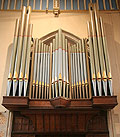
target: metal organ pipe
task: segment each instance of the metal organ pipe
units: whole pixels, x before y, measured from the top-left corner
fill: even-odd
[[[98,17],[97,13],[96,4],[90,4],[89,7],[89,9],[91,17],[91,22],[88,23],[88,32],[89,38],[90,56],[91,71],[92,79],[92,83],[94,92],[94,96],[98,96],[97,95],[101,96],[105,95],[105,96],[109,95],[113,95],[112,86],[112,80],[110,66],[109,57],[107,49],[106,39],[104,33],[102,18],[100,17]],[[97,86],[96,84],[96,78],[97,80]],[[98,91],[97,93],[97,88],[98,86]],[[103,88],[103,93],[102,91]],[[95,71],[94,69],[95,67]],[[101,77],[102,75],[102,79]],[[110,94],[109,92],[110,90]]]
[[[18,19],[16,20],[15,29],[13,42],[13,46],[11,58],[9,72],[8,78],[7,91],[7,96],[11,95],[10,94],[11,87],[12,83],[13,76],[15,64],[15,58],[16,60],[15,56],[16,58],[17,47],[18,37],[20,24],[20,20]]]
[[[15,96],[17,89],[19,76],[21,59],[22,50],[23,44],[22,46],[23,41],[24,29],[25,25],[25,21],[26,7],[23,7],[22,13],[21,16],[20,29],[19,30],[18,43],[17,47],[18,49],[17,50],[15,62],[14,74],[13,79],[14,79],[13,82],[13,96]]]

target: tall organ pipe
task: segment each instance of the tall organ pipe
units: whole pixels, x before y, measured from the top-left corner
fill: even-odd
[[[33,95],[32,93],[34,99],[35,92],[36,80],[37,73],[37,69],[38,57],[38,39],[34,40],[36,41],[35,44],[35,53],[34,62],[34,66],[33,79]]]
[[[46,44],[42,45],[44,46],[43,50],[44,48],[43,55],[43,65],[42,68],[43,66],[42,77],[42,100],[44,97],[44,92],[45,80],[45,56],[46,48]]]
[[[74,78],[73,71],[73,49],[71,45],[70,52],[71,64],[71,90],[72,94],[71,92],[72,99],[73,97],[73,87],[74,83],[73,76]]]
[[[86,92],[86,96],[88,99],[88,83],[87,72],[86,61],[85,48],[85,40],[83,38],[82,42],[82,46],[83,52],[82,50],[83,56],[83,63],[84,75],[84,79]]]
[[[55,70],[55,96],[58,97],[58,32],[55,37],[56,41],[55,42],[55,65],[56,63],[55,67],[56,65]]]
[[[59,78],[58,82],[59,86],[58,84],[59,88],[59,96],[61,96],[62,92],[62,50],[63,52],[62,47],[62,31],[60,28],[58,31],[59,40],[58,38],[58,78]]]
[[[40,67],[39,80],[39,98],[41,98],[41,94],[42,80],[42,75],[43,71],[42,73],[43,69],[43,53],[44,55],[43,50],[43,43],[41,43],[41,47],[40,50],[41,48],[40,53]]]
[[[33,29],[33,25],[31,24],[29,24],[29,29],[28,36],[28,40],[27,53],[26,58],[25,71],[24,84],[24,96],[26,96],[27,89],[28,85],[29,73],[30,64],[30,60],[31,46],[31,42]]]
[[[93,45],[94,49],[93,47],[94,50],[95,64],[96,73],[97,77],[97,82],[98,88],[99,96],[102,96],[101,79],[100,68],[99,60],[98,51],[98,45],[96,33],[95,19],[94,10],[93,12],[93,7],[88,7],[90,8],[89,12],[90,10],[91,21],[92,29],[93,41]]]
[[[51,93],[52,89],[51,91],[52,85],[52,57],[53,59],[52,55],[52,51],[53,43],[50,43],[50,50],[49,48],[50,52],[50,69],[49,74],[50,72],[49,84],[50,82],[49,87],[49,99],[51,99],[52,95],[52,91]]]
[[[75,75],[76,79],[75,80],[77,92],[76,90],[76,98],[80,97],[79,96],[78,89],[79,91],[78,87],[79,88],[78,84],[79,80],[78,76],[79,78],[78,73],[78,64],[77,51],[77,44],[75,44]]]
[[[47,57],[48,49],[48,45],[46,45],[45,60],[45,87],[44,94],[46,99],[47,95],[47,73],[48,65],[47,60],[48,62]]]
[[[31,68],[30,82],[30,87],[29,94],[29,98],[32,98],[32,94],[33,86],[33,75],[34,65],[35,51],[35,42],[36,42],[34,38],[33,42],[32,55]]]
[[[22,50],[23,44],[22,46],[23,42],[23,36],[24,32],[23,34],[24,31],[25,21],[26,7],[23,7],[22,12],[20,26],[19,34],[18,39],[18,49],[16,55],[15,66],[13,80],[14,78],[13,83],[13,96],[15,96],[17,88],[18,83],[18,79],[20,70],[20,66],[21,56]]]
[[[28,29],[30,21],[30,16],[31,10],[30,5],[27,10],[28,11],[26,15],[26,19],[24,28],[24,32],[23,35],[24,33],[23,39],[23,43],[22,47],[24,48],[22,48],[21,59],[20,69],[19,80],[19,96],[21,96],[23,85],[24,80],[23,82],[23,80],[25,72],[25,67],[26,59],[26,55],[28,43],[28,37],[29,33],[28,35]]]
[[[113,95],[112,82],[111,68],[110,65],[109,56],[107,47],[107,43],[104,30],[103,22],[101,17],[100,16],[100,21],[102,36],[103,46],[104,52],[105,62],[106,64],[107,74],[109,86],[111,97]]]
[[[94,94],[94,96],[97,96],[96,85],[96,81],[95,68],[94,57],[93,48],[93,44],[91,30],[91,24],[92,23],[88,22],[88,35],[89,41],[90,55],[90,68],[91,66],[90,72],[91,70],[92,83]]]
[[[17,47],[18,37],[20,24],[20,20],[18,19],[16,20],[15,29],[13,42],[13,46],[11,58],[9,72],[8,78],[7,89],[7,96],[9,96],[11,87],[12,81],[14,71],[16,56],[17,49],[18,45]]]
[[[40,67],[40,52],[41,48],[40,50],[41,46],[41,41],[39,39],[38,44],[38,51],[37,55],[38,53],[37,66],[36,79],[36,95],[35,95],[37,99],[38,95],[38,91],[39,81]]]
[[[73,87],[74,91],[73,89],[74,94],[73,92],[74,98],[76,98],[76,82],[75,71],[76,73],[75,64],[75,45],[73,45],[73,83],[74,83]]]
[[[49,93],[50,95],[49,91],[50,81],[50,46],[48,46],[47,61],[48,61],[47,65],[48,63],[47,72],[47,100],[49,97]]]
[[[81,77],[82,91],[82,95],[84,99],[85,97],[85,93],[84,86],[85,88],[84,76],[84,72],[83,63],[83,59],[82,46],[82,42],[83,41],[79,40],[79,44],[80,52],[80,67],[81,73]]]
[[[79,86],[79,93],[78,91],[79,94],[80,99],[81,97],[81,79],[80,66],[80,54],[79,43],[77,43],[77,62],[78,76],[78,80],[79,84],[78,82]]]
[[[65,68],[66,72],[65,70],[66,76],[65,75],[67,84],[66,87],[67,85],[66,90],[67,94],[66,94],[68,98],[68,92],[69,84],[68,71],[68,42],[66,38],[65,43],[65,49],[66,47],[65,54]]]
[[[64,43],[62,43],[63,47],[63,54],[62,61],[63,73],[62,72],[63,76],[62,74],[63,84],[63,97],[65,97],[65,93],[66,79],[66,71],[65,73],[66,69],[65,71],[66,61],[66,50],[65,39],[65,35],[63,34],[62,42]]]
[[[107,95],[107,79],[106,72],[105,63],[103,51],[102,35],[101,33],[100,22],[97,16],[97,12],[95,4],[94,7],[95,16],[96,28],[97,34],[98,44],[99,56],[100,62],[101,74],[102,76],[103,88],[105,95],[106,97]]]
[[[52,48],[53,46],[52,50],[53,48],[52,55],[53,59],[52,60],[53,64],[52,62],[52,97],[54,98],[55,97],[54,93],[55,89],[55,49],[56,45],[55,47],[56,42],[54,38],[53,41],[53,43]]]

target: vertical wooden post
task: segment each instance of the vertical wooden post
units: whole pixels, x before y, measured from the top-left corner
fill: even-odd
[[[40,10],[42,10],[42,0],[40,0]]]
[[[48,10],[49,0],[47,0],[46,7],[47,11]]]
[[[70,92],[70,100],[72,98],[71,89],[71,62],[70,59],[71,59],[70,55],[71,57],[70,52],[70,43],[68,43],[68,57],[69,69],[69,80]]]
[[[29,6],[29,0],[27,0],[27,6]]]
[[[87,39],[85,39],[85,53],[86,57],[87,71],[88,78],[89,90],[89,98],[91,98],[92,97],[91,88],[90,75],[90,70],[89,65],[88,56],[87,43]]]
[[[73,0],[71,0],[71,10],[73,10]]]
[[[22,9],[23,4],[23,0],[21,0],[21,4],[20,9]]]
[[[35,0],[33,0],[33,10],[35,10]]]
[[[84,10],[86,10],[86,0],[84,0]]]
[[[99,9],[99,5],[98,0],[96,0],[97,8],[98,11]]]
[[[66,0],[64,0],[64,10],[66,10]]]
[[[4,8],[4,0],[2,0],[1,6],[1,10],[5,9]]]
[[[11,9],[10,8],[10,0],[8,0],[7,10]]]
[[[105,0],[103,0],[103,5],[105,11],[106,9],[106,7]]]
[[[50,78],[49,91],[49,99],[51,99],[51,93],[52,81],[52,46],[53,46],[51,42],[50,45],[50,71],[49,75],[50,73]]]
[[[80,10],[79,4],[79,0],[77,0],[78,10]]]
[[[112,11],[112,4],[111,0],[109,0],[110,8]]]
[[[16,10],[16,6],[17,0],[15,0],[14,3],[14,10]]]
[[[120,8],[120,1],[118,0],[116,0],[117,9],[119,10]]]

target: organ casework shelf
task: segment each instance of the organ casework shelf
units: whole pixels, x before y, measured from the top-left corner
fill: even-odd
[[[14,97],[4,96],[3,99],[3,104],[1,104],[9,110],[14,111],[31,111],[28,113],[32,113],[31,109],[32,110],[36,110],[40,111],[49,110],[53,111],[57,109],[57,110],[61,109],[68,110],[74,110],[72,109],[81,110],[92,110],[90,111],[97,109],[102,109],[106,110],[114,108],[117,104],[117,97],[115,96],[103,97],[94,97],[91,99],[68,99],[61,97],[56,98],[52,99],[48,100],[50,99],[30,99],[27,97]]]
[[[13,47],[8,78],[7,93],[3,98],[3,106],[11,110],[24,110],[26,107],[26,110],[35,109],[52,109],[56,108],[77,109],[81,109],[85,108],[94,109],[98,108],[105,109],[111,109],[117,105],[117,98],[114,94],[112,84],[112,79],[110,63],[105,32],[104,24],[102,18],[98,16],[96,8],[96,4],[89,3],[90,20],[88,23],[88,38],[82,39],[64,30],[60,29],[56,30],[41,38],[32,38],[32,34],[33,26],[30,21],[31,9],[30,7],[23,7],[21,18],[16,21],[14,37],[13,43]]]

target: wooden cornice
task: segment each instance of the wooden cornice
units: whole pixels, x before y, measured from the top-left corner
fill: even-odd
[[[28,110],[26,111],[37,110],[51,110],[60,109],[71,110],[75,109],[77,110],[88,109],[92,110],[93,109],[105,109],[105,110],[114,108],[118,103],[117,102],[117,96],[105,96],[93,97],[90,99],[68,99],[61,97],[56,98],[48,100],[49,99],[43,99],[45,100],[39,99],[30,99],[27,97],[20,97],[4,96],[2,105],[6,108],[11,111],[21,111]]]

